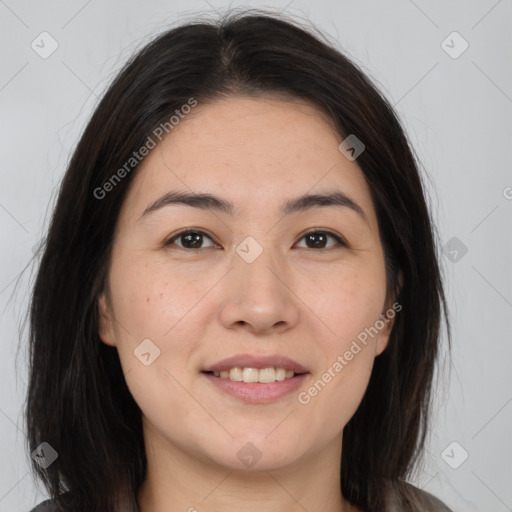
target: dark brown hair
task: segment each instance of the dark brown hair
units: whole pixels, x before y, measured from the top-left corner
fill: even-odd
[[[230,13],[216,21],[196,21],[164,32],[138,52],[121,70],[99,103],[77,145],[62,182],[34,284],[30,308],[30,377],[25,411],[30,453],[45,441],[57,451],[58,459],[46,469],[33,461],[33,473],[41,479],[53,500],[65,492],[66,504],[73,511],[129,512],[138,510],[136,494],[145,477],[146,463],[140,410],[126,386],[116,348],[104,345],[98,337],[97,297],[104,287],[117,217],[137,167],[116,184],[102,200],[93,192],[102,187],[138,148],[142,147],[153,130],[193,97],[200,105],[231,95],[268,96],[307,100],[328,115],[342,138],[354,133],[367,147],[356,160],[370,188],[376,210],[385,257],[388,294],[403,306],[396,317],[388,348],[376,359],[369,385],[360,406],[344,429],[340,486],[345,498],[365,511],[385,511],[389,500],[406,503],[409,486],[405,483],[423,447],[430,408],[433,373],[437,357],[442,314],[451,337],[437,253],[437,241],[414,155],[394,110],[370,79],[338,49],[317,33],[279,15],[252,10]]]

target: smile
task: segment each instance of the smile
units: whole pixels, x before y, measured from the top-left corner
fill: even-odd
[[[280,367],[276,368],[270,367],[261,369],[249,367],[232,367],[234,368],[219,371],[207,372],[221,378],[226,378],[232,381],[251,383],[271,383],[277,381],[282,381],[286,379],[294,377],[295,373],[293,370],[286,370]]]
[[[263,379],[267,378],[270,379],[270,371],[267,377],[265,375],[265,369],[259,370],[252,368],[244,368],[242,374],[242,380],[233,380],[227,376],[223,377],[214,375],[213,372],[201,372],[205,379],[218,390],[225,394],[231,395],[241,401],[252,404],[261,404],[276,401],[296,391],[303,384],[304,380],[308,377],[309,373],[296,374],[277,381],[274,376],[273,380],[269,380],[265,382],[251,380],[247,381],[243,380],[244,373],[247,373],[249,379],[254,379],[257,371],[259,380],[261,371],[263,373]],[[232,368],[228,373],[231,374]]]

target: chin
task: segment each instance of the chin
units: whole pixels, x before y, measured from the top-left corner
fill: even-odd
[[[271,430],[271,429],[259,436],[249,436],[246,434],[237,438],[224,447],[220,444],[221,452],[217,458],[215,454],[211,454],[212,460],[216,463],[232,471],[242,471],[253,472],[278,470],[296,462],[298,457],[302,454],[304,447],[300,445],[300,454],[299,451],[299,443],[292,443],[288,437],[289,445],[285,445],[285,440],[280,438],[275,438],[271,440],[265,438]]]

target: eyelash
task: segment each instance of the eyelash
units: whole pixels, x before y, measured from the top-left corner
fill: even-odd
[[[338,247],[348,247],[348,245],[342,237],[328,230],[315,229],[309,231],[305,233],[300,237],[299,241],[303,239],[307,236],[311,234],[320,233],[332,237],[337,243]],[[209,235],[203,231],[198,229],[187,229],[177,233],[167,240],[164,244],[164,246],[172,246],[174,241],[178,239],[183,235],[190,234],[199,234],[205,236],[215,243]],[[190,252],[199,251],[206,248],[194,249],[177,246],[179,248]],[[320,250],[326,250],[336,248],[336,246],[331,247],[323,248],[318,249],[310,248],[305,249]]]

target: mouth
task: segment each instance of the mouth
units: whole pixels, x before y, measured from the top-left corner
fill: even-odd
[[[261,355],[241,354],[229,357],[217,362],[202,369],[203,372],[210,372],[216,375],[215,372],[218,372],[220,377],[223,376],[222,372],[228,371],[231,378],[232,370],[237,369],[246,370],[267,370],[263,373],[270,374],[269,369],[273,369],[278,376],[282,376],[282,370],[286,372],[293,371],[296,375],[310,372],[306,367],[294,360],[282,355],[269,355],[265,356]],[[234,372],[232,377],[237,378],[238,373]],[[246,372],[249,376],[249,373],[254,374],[254,372]]]
[[[269,384],[275,382],[279,382],[309,373],[285,369],[281,367],[269,367],[260,369],[252,367],[232,367],[232,368],[219,371],[206,371],[200,372],[220,379],[227,379],[234,382]]]
[[[241,355],[226,359],[204,369],[200,372],[208,382],[224,394],[228,394],[246,403],[258,404],[271,402],[282,398],[298,389],[311,373],[304,366],[284,356],[271,356],[265,357],[246,355]]]

